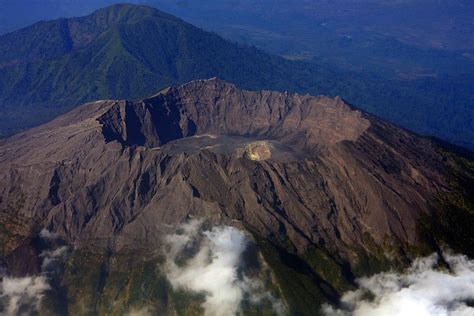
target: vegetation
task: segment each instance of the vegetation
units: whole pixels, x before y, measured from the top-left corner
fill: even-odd
[[[446,157],[447,173],[447,177],[451,190],[438,196],[436,203],[436,211],[432,214],[421,219],[420,222],[420,228],[425,240],[436,248],[446,246],[458,253],[464,254],[472,258],[474,257],[474,232],[472,228],[474,225],[474,161],[472,153],[460,153],[459,155],[445,151],[442,154]]]
[[[10,253],[24,238],[30,234],[30,229],[26,223],[30,222],[30,220],[19,215],[26,202],[27,196],[25,193],[21,193],[13,199],[14,202],[9,202],[5,208],[0,209],[0,258]]]
[[[21,30],[0,36],[0,133],[5,135],[48,120],[78,104],[98,99],[117,98],[135,99],[148,96],[166,86],[216,76],[234,83],[243,88],[255,90],[264,89],[281,90],[318,95],[339,95],[354,104],[361,105],[366,110],[421,133],[431,134],[465,146],[473,146],[474,133],[473,124],[474,77],[467,75],[462,80],[454,81],[450,78],[440,79],[422,79],[411,81],[387,80],[368,74],[363,75],[348,71],[337,71],[323,63],[306,63],[288,60],[267,54],[255,48],[231,43],[214,34],[206,32],[169,15],[147,7],[128,5],[116,5],[98,11],[86,17],[42,22]]]

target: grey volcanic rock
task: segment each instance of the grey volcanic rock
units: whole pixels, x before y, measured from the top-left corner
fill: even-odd
[[[351,258],[353,246],[367,247],[367,235],[376,244],[417,245],[419,237],[416,231],[417,219],[430,212],[434,196],[447,188],[444,178],[443,159],[432,142],[389,124],[349,106],[341,98],[314,97],[267,91],[257,92],[244,91],[218,79],[192,81],[181,86],[164,90],[152,97],[138,102],[107,100],[86,104],[44,125],[0,142],[0,194],[1,224],[11,226],[14,236],[3,249],[5,256],[35,232],[45,227],[61,236],[77,249],[91,247],[118,250],[144,248],[158,243],[161,235],[188,217],[206,218],[214,222],[246,227],[277,243],[286,237],[302,254],[309,245],[320,245],[338,252],[342,257]],[[263,160],[255,161],[237,153],[253,142],[268,142],[271,154]]]

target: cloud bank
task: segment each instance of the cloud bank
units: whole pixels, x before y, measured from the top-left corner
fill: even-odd
[[[7,275],[3,275],[0,284],[0,306],[4,309],[0,311],[0,315],[30,315],[37,311],[42,299],[47,291],[51,289],[50,280],[58,271],[60,263],[64,261],[66,257],[68,248],[58,244],[59,241],[58,236],[46,230],[42,230],[39,235],[41,242],[45,245],[45,249],[38,255],[42,258],[41,271],[40,275],[17,278],[11,277]]]
[[[35,277],[14,278],[4,277],[0,285],[0,299],[5,309],[2,313],[2,315],[28,315],[36,310],[45,292],[50,289],[47,278],[43,276],[33,276]]]
[[[166,266],[166,274],[174,289],[181,289],[205,294],[205,300],[202,306],[206,315],[234,315],[240,310],[242,301],[248,296],[250,302],[255,304],[265,300],[271,303],[274,310],[280,314],[283,310],[283,304],[264,289],[263,283],[256,278],[250,278],[241,271],[243,261],[242,257],[249,243],[245,234],[235,228],[227,226],[221,226],[202,232],[201,228],[201,222],[195,220],[180,226],[179,233],[167,236],[166,241],[169,246],[169,254]],[[185,262],[177,264],[180,260]]]
[[[362,278],[358,280],[359,289],[346,293],[341,300],[341,309],[335,309],[327,305],[322,308],[326,315],[346,316],[350,315],[357,316],[458,316],[474,315],[474,308],[472,304],[474,300],[474,261],[460,255],[444,254],[443,258],[448,265],[449,269],[439,267],[440,259],[438,255],[434,254],[428,257],[415,260],[411,267],[403,274],[391,272],[382,273],[366,278]]]

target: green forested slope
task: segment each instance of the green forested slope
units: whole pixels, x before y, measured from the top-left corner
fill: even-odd
[[[231,43],[214,34],[206,32],[179,19],[149,7],[129,5],[116,5],[95,12],[89,16],[38,23],[26,28],[0,37],[0,133],[5,135],[45,121],[79,104],[96,99],[117,98],[135,99],[152,94],[166,86],[200,78],[218,77],[235,83],[241,87],[254,90],[261,89],[288,90],[293,92],[342,96],[348,101],[378,115],[419,132],[434,135],[465,146],[474,147],[474,88],[474,78],[469,78],[456,85],[450,80],[446,80],[446,84],[441,80],[389,81],[363,74],[337,71],[324,65],[301,63],[270,55],[251,47]]]

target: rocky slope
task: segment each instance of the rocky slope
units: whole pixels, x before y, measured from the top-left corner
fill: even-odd
[[[151,255],[163,245],[163,237],[191,218],[203,220],[210,225],[230,225],[249,232],[272,271],[291,314],[317,314],[321,302],[335,302],[342,291],[350,287],[356,276],[395,265],[402,266],[418,255],[435,250],[443,243],[451,244],[449,227],[441,216],[451,207],[456,207],[458,217],[468,224],[472,219],[469,185],[473,181],[472,162],[450,153],[431,141],[394,126],[350,106],[341,99],[265,91],[250,92],[215,78],[190,82],[181,86],[166,89],[151,97],[140,101],[105,100],[83,105],[49,123],[0,141],[0,234],[2,255],[7,269],[14,275],[22,276],[39,270],[37,234],[44,229],[56,234],[73,252],[58,283],[68,289],[68,297],[62,300],[71,313],[81,313],[81,308],[91,308],[98,313],[112,313],[111,300],[132,300],[115,281],[120,269],[130,284],[141,281],[147,264],[159,266],[160,259]],[[158,300],[162,309],[180,313],[171,297]],[[466,232],[465,239],[472,242],[472,234]],[[437,235],[430,230],[437,225]]]

